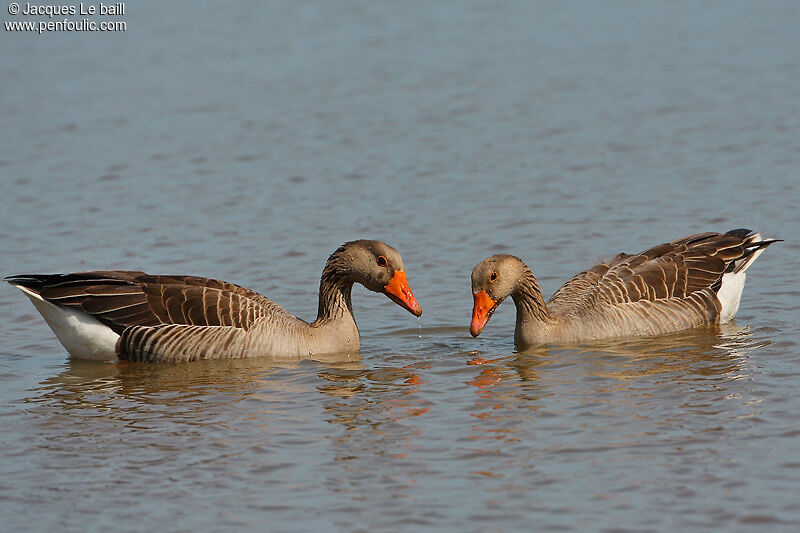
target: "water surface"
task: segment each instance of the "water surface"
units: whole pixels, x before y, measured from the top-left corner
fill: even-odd
[[[362,353],[319,361],[206,361],[181,365],[100,364],[70,360],[31,305],[11,286],[0,289],[0,516],[8,530],[184,530],[208,528],[386,530],[417,527],[462,530],[794,530],[800,527],[799,310],[796,283],[800,190],[800,8],[793,2],[684,4],[436,3],[347,2],[313,6],[288,2],[222,7],[208,2],[162,3],[126,3],[128,30],[121,34],[1,34],[0,179],[0,274],[116,268],[210,276],[256,289],[305,319],[314,319],[319,274],[328,255],[342,242],[357,238],[382,238],[402,252],[412,287],[424,310],[420,329],[415,318],[379,295],[356,288],[353,303],[362,335]],[[617,251],[634,252],[693,232],[749,227],[786,240],[769,248],[751,269],[736,324],[659,338],[513,351],[513,305],[502,305],[479,339],[469,338],[469,271],[481,258],[497,252],[516,253],[533,266],[548,297],[570,276]]]

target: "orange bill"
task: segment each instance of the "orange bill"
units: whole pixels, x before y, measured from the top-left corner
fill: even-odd
[[[408,284],[405,271],[399,270],[394,273],[392,278],[384,288],[385,294],[396,303],[416,316],[422,315],[422,310],[411,290]]]
[[[477,293],[473,293],[474,302],[470,332],[473,337],[477,337],[485,326],[498,304],[483,290]]]

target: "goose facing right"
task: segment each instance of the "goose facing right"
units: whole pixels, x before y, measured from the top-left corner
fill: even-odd
[[[351,290],[355,282],[372,291],[382,293],[414,315],[420,316],[422,311],[408,285],[401,256],[394,248],[380,241],[359,240],[345,243],[329,257],[321,276],[317,319],[310,323],[300,320],[266,297],[243,287],[222,281],[192,276],[155,276],[136,271],[97,271],[66,274],[21,275],[5,278],[29,298],[70,354],[77,359],[173,362],[215,358],[239,358],[261,356],[297,358],[324,353],[357,352],[361,343],[352,311]]]
[[[478,336],[500,303],[510,295],[516,307],[515,345],[520,348],[549,343],[573,343],[620,336],[647,336],[669,333],[700,326],[726,323],[736,315],[748,268],[766,247],[780,239],[763,240],[760,234],[747,229],[736,229],[723,234],[710,232],[693,235],[654,247],[634,255],[620,254],[577,275],[568,281],[545,303],[538,283],[530,268],[516,256],[501,254],[486,258],[473,269],[471,281],[474,301],[470,333]]]

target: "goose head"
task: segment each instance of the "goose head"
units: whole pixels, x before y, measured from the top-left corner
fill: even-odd
[[[525,274],[525,264],[518,258],[504,253],[486,258],[474,267],[471,277],[471,283],[474,302],[470,332],[473,337],[477,337],[487,323],[498,306],[517,289]]]
[[[370,240],[360,240],[346,243],[332,257],[336,256],[341,270],[350,281],[359,283],[371,291],[385,294],[390,299],[417,317],[422,314],[422,310],[411,290],[408,283],[401,256],[394,248],[380,241]]]

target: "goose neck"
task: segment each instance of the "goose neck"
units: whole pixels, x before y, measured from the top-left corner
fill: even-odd
[[[538,282],[529,267],[525,266],[523,271],[523,275],[515,290],[511,295],[517,310],[517,322],[542,321],[542,322],[549,321],[550,317],[539,286]]]

